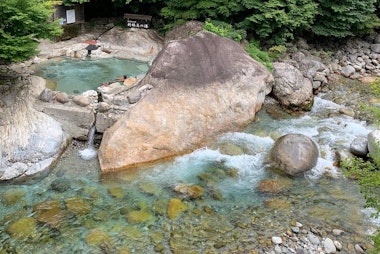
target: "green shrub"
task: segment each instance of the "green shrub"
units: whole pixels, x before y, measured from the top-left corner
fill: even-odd
[[[281,45],[277,46],[273,46],[268,50],[268,54],[272,61],[275,61],[279,59],[283,56],[284,53],[286,53],[287,49],[285,46]]]
[[[219,35],[223,37],[226,37],[238,42],[246,38],[246,31],[242,29],[240,29],[236,30],[232,25],[224,22],[212,20],[207,20],[205,23],[204,30],[212,32]]]
[[[259,46],[258,42],[254,41],[251,41],[247,47],[245,49],[248,54],[257,61],[261,63],[265,66],[266,66],[268,70],[272,70],[271,59],[268,53],[260,49]]]

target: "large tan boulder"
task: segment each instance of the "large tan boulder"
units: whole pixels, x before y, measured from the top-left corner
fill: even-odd
[[[239,129],[254,119],[256,112],[260,110],[265,97],[272,90],[273,77],[265,67],[251,58],[238,44],[229,39],[223,38],[209,32],[201,32],[192,37],[184,40],[172,41],[166,44],[153,63],[145,78],[140,82],[138,86],[151,85],[153,89],[131,109],[129,113],[120,118],[113,126],[105,131],[99,150],[99,158],[101,170],[105,172],[132,167],[138,164],[145,163],[189,152],[201,146],[220,133]]]

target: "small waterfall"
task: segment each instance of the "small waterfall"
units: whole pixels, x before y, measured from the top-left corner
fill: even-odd
[[[91,127],[91,128],[89,131],[88,138],[85,149],[79,150],[79,154],[82,159],[86,160],[90,160],[96,157],[97,156],[97,152],[93,145],[95,134],[95,125]]]

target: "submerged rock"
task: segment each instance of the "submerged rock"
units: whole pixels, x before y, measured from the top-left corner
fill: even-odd
[[[9,225],[7,229],[7,233],[13,238],[18,238],[25,239],[30,237],[33,238],[36,236],[37,232],[37,223],[35,219],[31,217],[26,217],[20,219],[13,223]]]
[[[172,198],[169,203],[167,211],[167,215],[169,219],[173,219],[177,218],[180,214],[188,209],[187,205],[181,201],[182,200],[176,198]]]
[[[25,196],[25,192],[24,190],[19,188],[14,188],[16,189],[10,189],[3,193],[2,198],[1,200],[4,205],[12,205],[18,202]]]
[[[131,111],[120,119],[111,127],[105,131],[99,150],[99,159],[102,172],[107,172],[132,167],[136,165],[174,156],[193,150],[204,144],[218,134],[222,132],[237,130],[254,119],[256,112],[260,110],[265,97],[272,90],[273,77],[265,67],[251,58],[238,44],[229,39],[220,37],[210,32],[201,32],[188,39],[168,42],[157,56],[145,78],[139,83],[141,87],[148,84],[153,87],[149,94],[139,101]]]

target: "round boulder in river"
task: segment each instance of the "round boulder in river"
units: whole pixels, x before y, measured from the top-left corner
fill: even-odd
[[[317,146],[314,141],[310,138],[302,134],[287,134],[277,139],[270,153],[270,157],[269,158],[271,166],[274,168],[282,171],[289,175],[293,176],[302,173],[311,169],[316,165],[318,159],[319,153]]]

